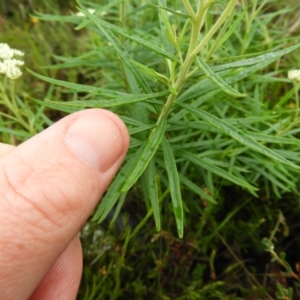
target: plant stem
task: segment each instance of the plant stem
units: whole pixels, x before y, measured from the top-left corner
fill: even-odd
[[[15,97],[14,82],[11,82],[7,83],[6,79],[3,85],[0,81],[0,102],[2,102],[10,111],[15,117],[15,121],[19,123],[22,127],[28,131],[28,132],[33,133],[33,131],[30,125],[24,120],[22,116],[19,112],[19,109],[15,99]],[[9,83],[9,88],[10,98],[7,96],[7,92],[5,86]]]
[[[125,16],[126,12],[125,4],[125,0],[122,0],[120,3],[119,17],[120,27],[123,29],[125,29],[126,24],[126,20]],[[122,60],[121,61],[121,73],[124,80],[125,85],[124,87],[127,92],[129,92],[130,88],[128,83],[128,79],[126,74],[124,64]],[[120,34],[119,40],[122,45],[124,44],[124,37],[121,35]]]
[[[187,11],[191,18],[194,18],[196,16],[194,11],[188,0],[182,0],[183,3]]]
[[[295,104],[296,106],[295,111],[295,115],[293,121],[285,128],[277,133],[276,135],[279,136],[288,131],[299,124],[300,123],[299,114],[300,110],[299,95],[299,82],[295,81],[294,81],[295,99]]]
[[[230,14],[236,5],[238,1],[239,0],[231,0],[217,21],[214,25],[205,36],[198,46],[196,48],[192,54],[192,55],[196,56],[207,43],[212,37],[220,27],[225,21],[226,19]]]
[[[244,41],[242,45],[241,55],[245,54],[249,44],[249,39],[252,23],[253,23],[255,18],[265,5],[267,1],[268,0],[265,0],[261,3],[259,7],[257,7],[258,5],[258,0],[254,0],[252,6],[253,4],[252,8],[251,13],[249,18],[246,13],[246,28],[244,36]]]
[[[181,67],[176,81],[173,87],[176,91],[178,95],[186,81],[188,77],[188,73],[192,63],[201,50],[209,41],[212,37],[225,21],[226,19],[231,13],[237,3],[238,0],[231,0],[217,21],[214,25],[209,31],[200,43],[198,44],[201,29],[203,25],[207,10],[212,1],[204,2],[204,0],[199,0],[196,14],[190,14],[192,24],[192,28],[190,41],[189,46],[186,57]],[[167,116],[175,101],[176,101],[177,95],[173,94],[170,94],[165,104],[157,121],[158,125],[161,119],[167,117]],[[188,11],[190,10],[188,1],[182,0],[186,6]]]
[[[283,266],[291,277],[295,279],[299,282],[300,282],[300,276],[299,276],[292,270],[291,269],[287,262],[286,262],[280,258],[276,252],[274,250],[270,249],[269,251],[274,260],[278,262],[281,266]]]
[[[294,122],[296,122],[297,118],[298,120],[299,112],[299,86],[298,82],[296,82],[294,83],[295,89],[295,97],[296,111],[294,119]]]
[[[120,7],[119,16],[120,26],[121,28],[125,28],[126,21],[125,16],[125,0],[122,0],[120,3]],[[121,36],[122,41],[123,40],[123,36]]]

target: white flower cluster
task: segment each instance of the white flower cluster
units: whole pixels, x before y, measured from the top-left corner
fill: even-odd
[[[298,69],[294,69],[296,70],[292,70],[288,71],[288,78],[291,80],[296,81],[300,81],[300,70]]]
[[[84,13],[80,12],[78,12],[77,11],[76,16],[82,17],[85,17]],[[96,10],[94,9],[87,9],[90,14],[94,14]]]
[[[94,14],[96,11],[96,9],[88,8],[87,10],[90,14]],[[77,12],[75,15],[79,17],[85,17],[84,12],[83,14],[80,10],[80,12]],[[103,16],[107,15],[107,11],[102,11],[102,12],[97,15]]]
[[[22,73],[19,67],[23,65],[24,65],[24,61],[19,60],[14,58],[14,56],[23,56],[24,54],[21,50],[11,49],[8,45],[4,43],[0,43],[0,74],[4,74],[5,75],[9,78],[11,79],[15,79],[21,76],[23,74]]]

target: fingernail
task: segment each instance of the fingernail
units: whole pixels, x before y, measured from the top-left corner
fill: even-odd
[[[70,148],[75,154],[78,157],[98,171],[104,172],[111,168],[114,163],[118,160],[123,150],[123,137],[120,130],[115,122],[107,115],[96,112],[91,112],[80,115],[68,129],[66,135],[66,141]]]

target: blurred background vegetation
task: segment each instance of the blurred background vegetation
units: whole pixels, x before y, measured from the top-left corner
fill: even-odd
[[[292,192],[280,193],[261,182],[258,198],[233,185],[218,185],[218,206],[198,199],[187,191],[182,195],[189,203],[189,213],[186,223],[185,237],[181,240],[177,237],[172,210],[165,209],[163,217],[163,231],[156,233],[152,216],[147,211],[138,190],[133,189],[115,223],[106,222],[100,225],[89,221],[81,233],[84,252],[84,271],[78,299],[257,299],[300,299],[300,200],[299,196],[300,176],[295,174],[296,189]],[[110,82],[110,77],[103,78],[101,71],[89,66],[81,66],[52,68],[62,63],[56,56],[77,57],[91,50],[93,37],[87,30],[76,31],[73,24],[41,21],[34,17],[34,12],[64,15],[74,14],[77,10],[74,1],[18,0],[0,0],[0,41],[25,52],[25,66],[42,75],[73,82],[101,86]],[[0,136],[2,141],[16,145],[63,117],[65,113],[46,108],[31,99],[55,98],[67,101],[74,99],[72,94],[32,76],[25,71],[17,86],[18,101],[24,120],[32,126],[26,128],[0,115]],[[246,54],[268,50],[275,47],[285,48],[300,42],[300,6],[298,0],[276,1],[269,0],[255,18],[262,25],[254,37],[248,32],[251,43],[245,50]],[[293,109],[293,94],[287,95],[294,85],[285,78],[288,69],[300,68],[300,54],[298,50],[279,60],[273,65],[248,79],[248,87],[257,97],[261,114],[272,112],[277,102],[281,100],[284,105],[279,109],[286,111]],[[133,6],[139,7],[147,5],[147,1],[131,1]],[[89,2],[106,5],[106,0]],[[298,156],[297,148],[293,148],[291,155]],[[9,113],[6,107],[0,107],[0,111]],[[246,103],[240,109],[249,109]],[[249,1],[249,14],[253,4]],[[294,136],[300,138],[297,131]]]

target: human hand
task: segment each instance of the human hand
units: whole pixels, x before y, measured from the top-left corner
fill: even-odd
[[[76,299],[82,271],[82,257],[80,241],[77,234],[89,216],[116,173],[124,158],[129,144],[129,137],[126,127],[120,119],[108,111],[97,109],[92,109],[79,112],[66,117],[36,136],[17,147],[0,144],[0,290],[0,300],[38,299],[47,300]]]

